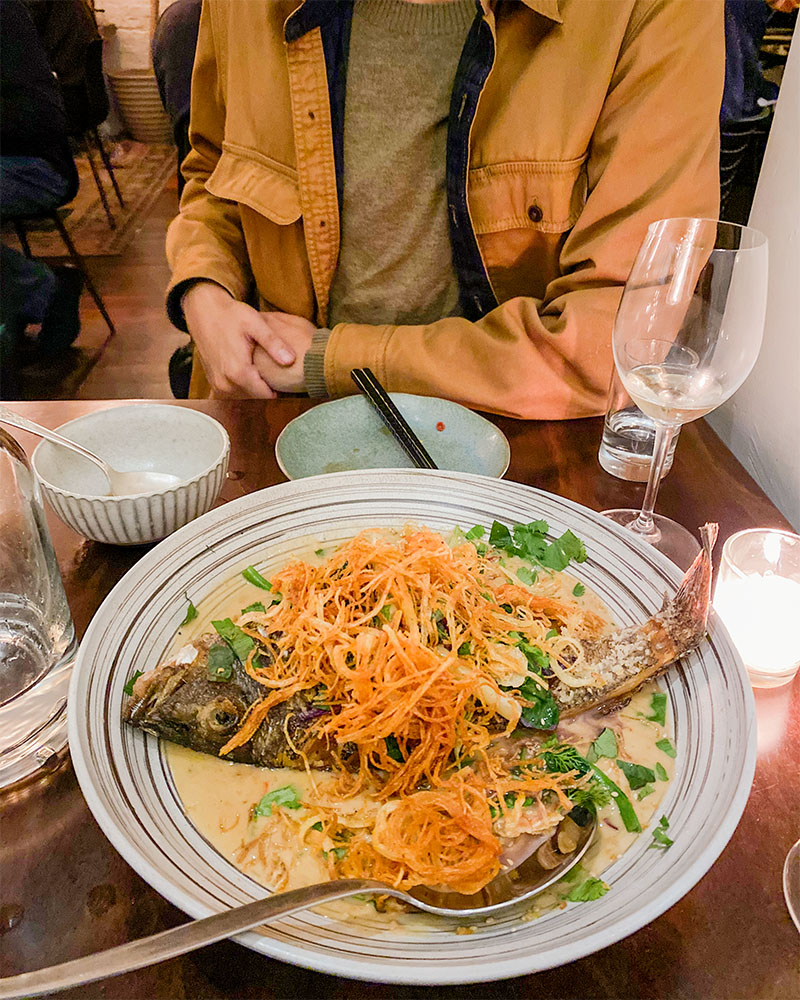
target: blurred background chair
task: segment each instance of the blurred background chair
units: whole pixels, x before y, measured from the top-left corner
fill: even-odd
[[[115,175],[113,166],[104,145],[98,127],[109,115],[109,102],[104,80],[102,64],[102,40],[98,37],[86,45],[82,80],[74,85],[62,85],[61,89],[68,121],[69,135],[86,154],[89,164],[110,228],[115,229],[116,225],[95,160],[92,144],[96,147],[112,185],[121,209],[125,207],[123,197]]]

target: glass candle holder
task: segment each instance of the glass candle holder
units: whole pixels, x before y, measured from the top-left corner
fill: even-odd
[[[792,681],[800,665],[800,630],[797,625],[800,608],[800,535],[774,529],[747,529],[728,538],[723,547],[713,605],[728,630],[744,662],[752,684],[757,687],[775,687]]]

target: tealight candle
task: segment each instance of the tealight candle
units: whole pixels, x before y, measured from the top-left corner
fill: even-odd
[[[800,537],[787,532],[767,529],[752,529],[732,535],[724,544],[713,605],[728,630],[744,662],[754,686],[777,686],[792,680],[800,665]]]

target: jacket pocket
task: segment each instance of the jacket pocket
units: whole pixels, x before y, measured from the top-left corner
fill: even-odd
[[[549,283],[559,276],[561,250],[586,201],[587,184],[584,164],[586,156],[564,161],[517,161],[500,163],[470,170],[468,182],[468,200],[472,222],[483,261],[497,300],[501,302],[520,296],[544,297]]]
[[[243,205],[279,225],[290,225],[302,217],[297,172],[255,151],[224,141],[220,159],[205,185],[207,191],[216,197]]]
[[[468,201],[476,235],[523,229],[536,230],[543,233],[560,233],[572,228],[586,200],[586,175],[583,167],[586,155],[573,159],[561,161],[518,161],[504,162],[470,170],[468,182]]]

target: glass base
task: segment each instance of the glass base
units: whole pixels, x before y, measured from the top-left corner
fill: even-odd
[[[610,509],[602,512],[603,516],[630,530],[643,540],[648,542],[683,570],[687,570],[701,549],[698,538],[677,522],[658,514],[653,514],[654,531],[649,534],[640,531],[633,527],[641,511],[634,509]]]
[[[39,770],[50,768],[67,745],[67,695],[77,644],[74,640],[64,658],[41,679],[0,706],[0,789],[24,779]]]

